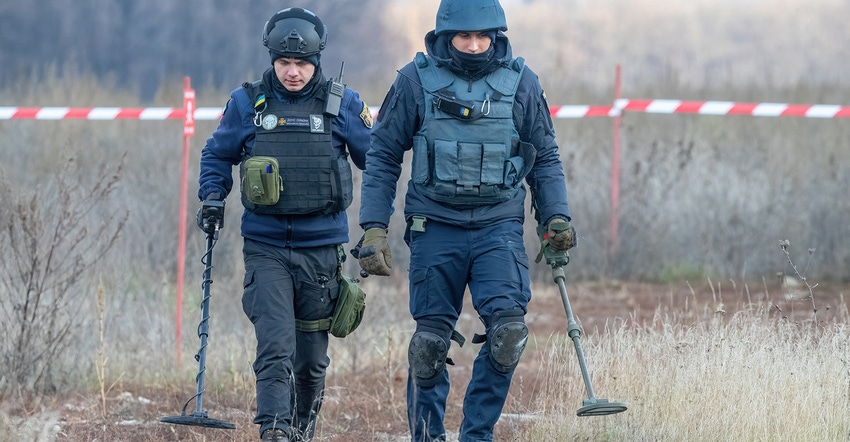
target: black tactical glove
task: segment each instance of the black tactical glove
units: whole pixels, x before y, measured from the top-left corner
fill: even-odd
[[[571,226],[570,222],[559,218],[554,218],[549,223],[547,229],[547,238],[549,246],[555,251],[560,252],[566,251],[572,248],[576,245],[576,236],[575,229]]]
[[[362,241],[362,245],[356,248],[360,266],[367,274],[383,276],[389,276],[392,265],[392,258],[387,239],[387,229],[381,228],[371,228],[365,231]]]
[[[196,222],[199,228],[206,233],[211,234],[215,233],[223,227],[225,203],[221,199],[220,194],[213,192],[203,202],[196,215]]]

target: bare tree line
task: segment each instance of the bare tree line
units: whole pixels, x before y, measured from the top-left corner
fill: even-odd
[[[737,2],[706,0],[665,2],[658,0],[503,0],[515,53],[522,56],[541,77],[553,104],[583,103],[611,97],[615,64],[624,66],[624,94],[633,98],[740,99],[721,93],[729,87],[754,87],[766,96],[746,97],[758,101],[799,101],[800,97],[782,97],[779,89],[799,84],[845,84],[849,81],[842,52],[850,43],[842,18],[850,14],[850,4],[840,0],[826,0],[813,3],[802,0]],[[91,0],[69,4],[58,0],[39,2],[6,2],[0,9],[0,88],[47,81],[46,69],[63,76],[72,74],[95,75],[101,83],[133,92],[146,101],[157,100],[159,89],[190,75],[197,89],[228,90],[257,77],[269,62],[260,42],[262,26],[271,14],[284,7],[297,6],[313,9],[325,22],[330,30],[328,49],[324,53],[326,74],[335,76],[340,62],[346,61],[346,80],[377,106],[398,68],[412,57],[414,51],[421,50],[424,33],[433,28],[438,0],[337,1],[329,2],[310,1],[202,2]],[[646,88],[654,88],[655,97],[636,96]],[[817,100],[836,100],[832,95],[822,95]]]

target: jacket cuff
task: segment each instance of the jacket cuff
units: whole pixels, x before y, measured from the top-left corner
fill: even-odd
[[[545,226],[548,226],[550,222],[554,219],[558,218],[563,219],[568,222],[570,222],[571,221],[571,217],[561,214],[557,214],[550,217],[546,220]]]
[[[365,231],[371,228],[378,228],[387,229],[387,225],[386,225],[382,223],[372,222],[374,223],[369,223],[361,224],[361,228]]]

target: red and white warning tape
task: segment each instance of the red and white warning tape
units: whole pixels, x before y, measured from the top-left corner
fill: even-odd
[[[600,106],[578,105],[564,105],[566,106],[550,107],[550,114],[555,118],[572,118],[595,117],[600,117],[615,116],[619,115],[617,110],[612,106]]]
[[[815,118],[850,118],[850,107],[837,105],[817,105],[774,103],[744,103],[725,101],[691,101],[669,100],[636,100],[622,99],[615,101],[614,108],[625,111],[668,114],[673,113],[694,113],[706,115],[745,115],[771,117],[788,116]]]
[[[551,115],[556,118],[611,117],[620,115],[624,112],[637,112],[662,114],[691,113],[706,115],[744,115],[770,117],[791,116],[814,118],[850,118],[850,106],[832,105],[816,105],[773,103],[743,103],[727,101],[638,100],[618,99],[613,106],[570,105],[550,107]],[[160,107],[136,108],[101,107],[87,108],[49,107],[0,107],[0,120],[15,119],[59,120],[64,119],[108,120],[121,119],[153,120],[184,119],[185,112],[183,108]],[[222,108],[212,107],[195,108],[194,116],[196,120],[218,120],[221,116]],[[376,107],[372,113],[378,113]]]
[[[30,119],[49,120],[72,119],[103,120],[126,119],[149,120],[183,119],[185,115],[184,108],[159,107],[137,108],[101,107],[89,108],[47,107],[36,108],[25,107],[0,107],[0,120],[7,119]],[[215,120],[221,117],[222,108],[197,108],[194,113],[195,120]]]
[[[769,117],[792,116],[814,118],[850,118],[850,107],[837,105],[815,105],[772,103],[744,103],[725,101],[701,101],[661,100],[641,100],[617,99],[613,106],[589,106],[575,105],[556,107],[550,109],[552,116],[558,118],[576,118],[600,116],[607,116],[611,117],[621,115],[624,111],[662,114],[685,113],[693,113],[705,115],[745,115]]]

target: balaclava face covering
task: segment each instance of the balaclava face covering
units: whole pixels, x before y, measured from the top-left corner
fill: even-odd
[[[467,77],[472,81],[478,80],[494,70],[498,64],[498,60],[493,57],[495,50],[495,42],[496,32],[494,29],[483,32],[490,37],[491,44],[486,51],[476,54],[471,54],[463,52],[455,48],[451,41],[456,34],[445,34],[438,37],[445,40],[448,48],[448,52],[451,58],[450,69],[457,74]]]
[[[321,54],[311,54],[313,55],[298,58],[306,61],[314,65],[315,69],[313,76],[305,85],[301,90],[293,92],[286,89],[279,80],[273,68],[269,70],[270,77],[270,82],[274,91],[279,95],[288,99],[293,99],[305,96],[311,93],[319,82],[324,78],[321,69],[320,58]],[[270,51],[270,56],[272,65],[277,58],[283,58],[283,56]]]

